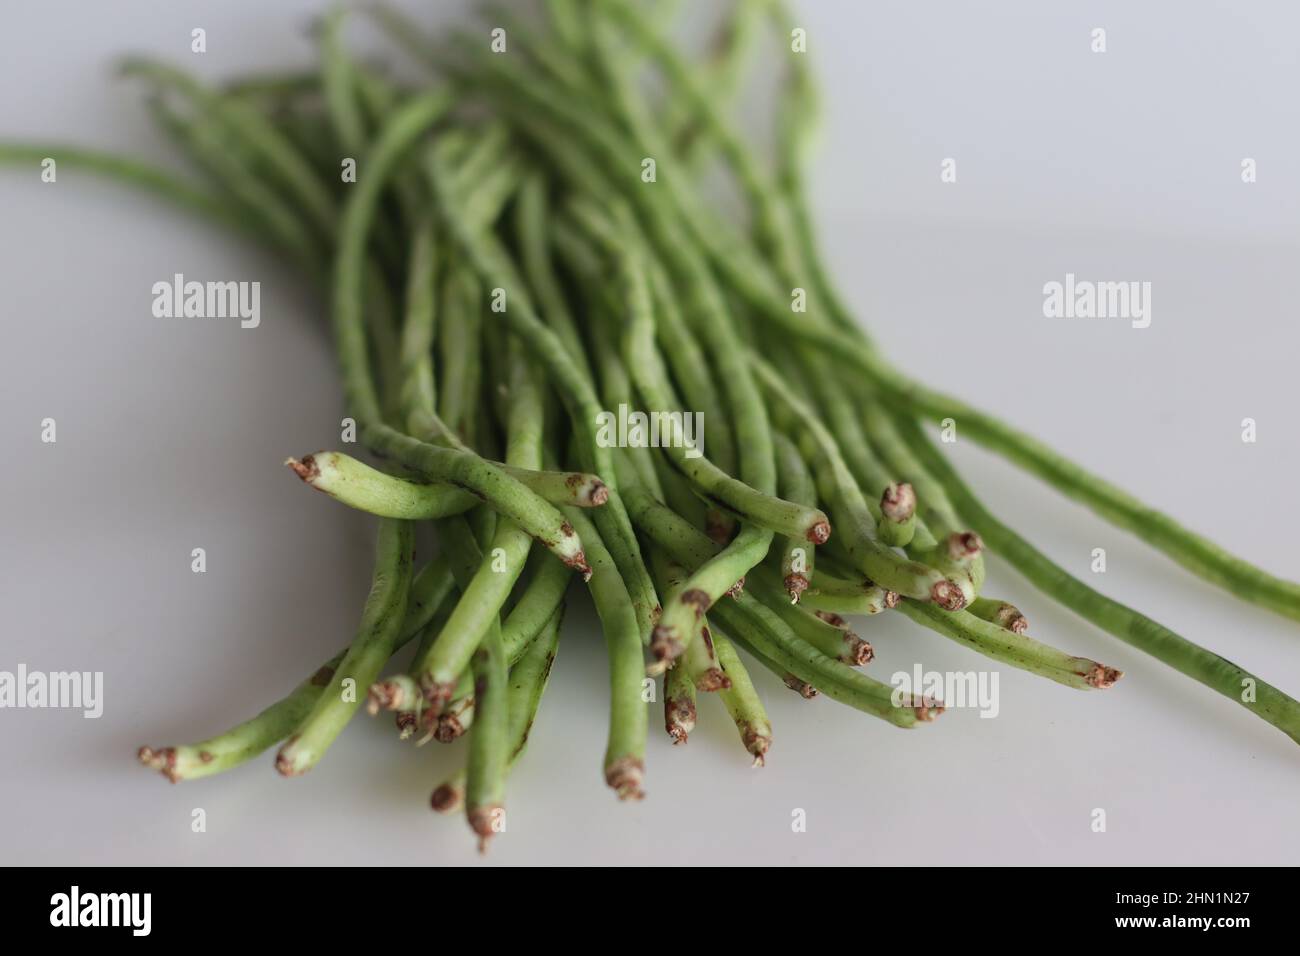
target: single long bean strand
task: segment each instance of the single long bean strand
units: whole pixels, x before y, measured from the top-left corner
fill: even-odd
[[[339,5],[325,14],[321,27],[321,86],[328,114],[341,146],[356,158],[364,149],[367,137],[365,120],[360,101],[355,73],[350,59],[345,52],[341,33],[347,14],[346,9]]]
[[[722,634],[715,631],[714,640],[719,661],[730,682],[729,687],[719,690],[719,696],[737,728],[743,745],[752,757],[754,767],[763,767],[772,741],[772,726],[754,685],[730,640]]]
[[[644,763],[647,723],[646,705],[641,698],[643,667],[640,629],[625,585],[602,537],[582,512],[573,509],[567,513],[589,542],[589,558],[593,572],[588,584],[604,633],[609,659],[611,692],[608,742],[604,762],[605,781],[622,799],[639,799],[643,797]]]
[[[697,714],[697,690],[695,681],[685,666],[679,665],[667,671],[664,678],[664,706],[665,728],[674,745],[686,743],[696,724]]]
[[[388,475],[342,453],[328,451],[286,460],[286,465],[308,485],[350,507],[384,517],[412,520],[441,518],[463,513],[480,502],[474,495],[445,484],[423,484]]]
[[[817,503],[816,487],[810,471],[797,446],[784,433],[777,431],[772,435],[778,475],[778,490],[783,497],[798,503],[815,507]],[[782,585],[791,598],[792,603],[797,603],[801,594],[807,589],[815,569],[815,547],[811,542],[782,536],[775,544],[780,550],[780,569]]]
[[[437,405],[440,418],[452,432],[467,444],[472,444],[475,438],[471,426],[472,417],[478,407],[482,359],[481,348],[481,332],[482,290],[477,278],[462,265],[453,263],[445,275],[439,309],[446,318],[438,327],[438,350],[442,372],[439,379],[440,391]]]
[[[231,206],[224,198],[202,187],[185,182],[170,172],[129,157],[120,156],[107,152],[59,143],[16,144],[0,142],[0,164],[9,166],[30,165],[34,176],[39,174],[45,159],[54,159],[59,167],[85,171],[126,185],[165,200],[176,207],[197,213],[203,218],[261,241],[266,241],[247,212]]]
[[[437,385],[431,353],[434,343],[438,315],[436,306],[437,252],[435,229],[431,219],[426,218],[419,223],[412,238],[405,291],[405,318],[402,328],[400,347],[400,366],[401,382],[399,391],[403,429],[414,437],[434,442],[446,432],[436,414]]]
[[[499,629],[493,627],[484,637],[473,658],[475,718],[470,737],[465,806],[469,825],[478,836],[480,853],[484,852],[490,838],[504,827],[504,790],[510,751],[508,685],[508,672]]]
[[[564,608],[560,603],[527,649],[511,666],[508,736],[509,740],[508,758],[510,767],[519,759],[523,752],[546,686],[557,651]]]
[[[1083,657],[1073,656],[1035,640],[1023,633],[1014,632],[962,611],[949,614],[904,598],[897,609],[913,620],[955,641],[965,644],[985,656],[1077,689],[1105,689],[1114,685],[1122,676],[1122,671]]]

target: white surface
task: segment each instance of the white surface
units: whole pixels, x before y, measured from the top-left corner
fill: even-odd
[[[104,670],[106,710],[98,721],[67,711],[0,710],[0,859],[17,863],[458,863],[478,860],[463,822],[433,817],[427,792],[464,757],[461,746],[409,749],[384,722],[357,718],[320,767],[302,779],[280,780],[265,756],[228,775],[171,788],[133,763],[134,747],[200,738],[257,711],[348,640],[366,590],[374,523],[307,492],[280,464],[286,456],[335,444],[340,402],[321,303],[300,280],[236,242],[137,195],[66,169],[51,187],[29,172],[0,172],[3,431],[0,669]],[[801,4],[828,109],[815,183],[819,222],[836,276],[877,336],[905,368],[1009,418],[1266,568],[1296,578],[1296,322],[1294,285],[1300,203],[1295,4],[1277,3],[872,4],[822,1]],[[603,648],[585,599],[575,602],[528,754],[511,778],[509,832],[489,854],[492,863],[1295,863],[1300,857],[1296,745],[1239,707],[1060,611],[999,565],[989,590],[1017,600],[1041,637],[1127,672],[1114,691],[1083,694],[1001,667],[1001,716],[951,710],[934,725],[906,733],[822,699],[807,704],[755,667],[777,735],[768,768],[752,772],[719,705],[708,700],[689,746],[670,748],[653,713],[646,802],[620,806],[600,780],[606,694]],[[146,50],[216,76],[308,59],[307,2],[145,2],[8,4],[0,16],[0,138],[63,139],[160,155],[134,90],[107,78],[118,53]],[[1085,580],[1092,547],[1110,555],[1100,588],[1300,694],[1300,636],[1295,625],[1232,600],[1001,463],[959,443],[957,460],[993,508]],[[150,285],[173,274],[262,280],[262,328],[151,318]],[[1045,320],[1041,285],[1071,271],[1083,278],[1153,282],[1153,326],[1136,331],[1121,320]],[[989,662],[891,615],[862,626],[880,653],[872,671],[987,669]],[[188,53],[191,27],[208,29],[209,53]],[[1106,27],[1110,53],[1089,53],[1089,30]],[[939,161],[957,158],[959,183],[939,183]],[[1243,186],[1238,164],[1256,157],[1260,182]],[[58,444],[40,444],[39,422],[57,418]],[[190,573],[190,549],[207,548],[208,573]],[[1239,440],[1244,416],[1259,421],[1257,444]],[[1107,810],[1108,832],[1090,831],[1092,809]],[[791,833],[793,809],[807,810],[807,833]],[[202,807],[208,832],[190,832],[191,810]]]

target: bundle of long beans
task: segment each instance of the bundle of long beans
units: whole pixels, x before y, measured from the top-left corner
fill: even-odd
[[[43,157],[128,181],[238,230],[288,258],[328,291],[348,413],[377,467],[335,450],[288,461],[306,484],[381,518],[372,588],[355,639],[283,700],[224,734],[188,746],[140,749],[140,760],[175,782],[227,770],[279,743],[275,767],[286,776],[309,771],[360,707],[393,712],[402,737],[445,741],[469,734],[467,768],[433,791],[436,810],[464,809],[481,843],[501,829],[506,774],[523,749],[552,665],[572,571],[586,580],[605,634],[611,682],[605,776],[621,798],[642,796],[650,676],[661,676],[665,729],[683,743],[696,723],[696,693],[718,693],[756,765],[764,762],[773,735],[747,667],[767,667],[804,697],[820,693],[903,728],[935,719],[943,702],[898,693],[862,671],[873,651],[842,617],[895,611],[992,659],[1082,690],[1111,687],[1120,672],[1032,639],[1016,605],[985,593],[985,550],[998,553],[1052,600],[1244,706],[1300,742],[1300,705],[1261,679],[1077,580],[986,509],[927,437],[927,423],[951,417],[970,436],[1237,597],[1300,619],[1300,588],[1248,564],[995,418],[908,379],[884,359],[834,290],[817,251],[805,190],[805,153],[818,105],[794,20],[781,2],[738,0],[704,58],[687,57],[670,39],[669,3],[647,6],[619,0],[549,0],[538,22],[491,8],[480,24],[439,39],[385,7],[368,12],[429,79],[405,82],[345,52],[341,10],[319,24],[320,69],[205,86],[177,68],[133,58],[123,68],[146,85],[159,122],[204,175],[193,183],[132,160],[59,145],[0,146],[0,160],[36,164]],[[758,150],[727,117],[765,32],[782,50],[762,67],[780,74],[773,149]],[[639,409],[669,432],[656,444],[610,433],[611,410]],[[439,555],[413,570],[413,529],[422,520],[436,526]],[[725,215],[703,183],[733,182],[744,213]],[[381,676],[396,651],[412,640],[418,647],[405,669]],[[687,434],[681,415],[701,414],[707,436]]]

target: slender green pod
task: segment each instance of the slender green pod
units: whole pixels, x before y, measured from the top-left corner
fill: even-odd
[[[815,482],[797,446],[784,433],[777,431],[772,435],[778,475],[778,489],[783,497],[805,505],[816,506],[817,498]],[[774,542],[780,550],[780,570],[782,585],[793,603],[797,603],[801,595],[808,587],[815,568],[815,546],[809,541],[783,537]]]
[[[764,707],[750,677],[730,640],[720,633],[715,633],[714,640],[719,661],[729,680],[729,687],[719,690],[719,696],[737,728],[743,745],[753,759],[753,767],[763,767],[772,741],[772,728]]]
[[[897,606],[901,612],[918,623],[969,647],[985,656],[1076,689],[1106,689],[1112,686],[1123,676],[1122,671],[1087,658],[1074,656],[1031,638],[1027,634],[1014,632],[979,618],[965,611],[945,612],[905,599]]]
[[[446,484],[423,483],[388,475],[342,453],[326,451],[286,461],[286,465],[310,486],[353,508],[384,517],[393,517],[414,520],[430,520],[463,513],[481,502],[474,495]],[[574,472],[536,471],[495,463],[504,474],[513,478],[543,499],[557,506],[598,507],[608,501],[608,489],[597,476]]]
[[[695,681],[683,662],[665,672],[664,683],[664,706],[665,728],[674,745],[686,743],[696,724],[697,714],[697,690]]]
[[[301,459],[290,458],[284,463],[309,486],[330,496],[350,507],[380,516],[410,520],[435,519],[463,513],[481,502],[471,494],[445,484],[425,484],[387,475],[345,454],[326,451],[305,456]]]
[[[469,741],[465,806],[469,825],[478,837],[480,853],[484,852],[491,837],[504,829],[505,780],[510,755],[508,673],[499,630],[493,627],[483,639],[473,656],[475,718]]]
[[[641,695],[644,669],[640,631],[627,589],[602,538],[584,513],[571,509],[568,516],[589,540],[589,552],[592,574],[588,584],[604,633],[609,658],[611,695],[608,742],[604,763],[605,780],[621,799],[643,798],[644,763],[647,723],[646,707]]]

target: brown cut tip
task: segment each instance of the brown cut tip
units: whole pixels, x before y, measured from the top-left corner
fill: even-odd
[[[300,479],[310,484],[321,474],[314,455],[307,455],[302,459],[288,458],[285,463]]]
[[[289,738],[277,753],[275,760],[275,769],[283,776],[290,777],[299,775],[299,771],[294,768],[290,751],[293,746],[298,739],[298,734]]]
[[[389,711],[398,709],[405,704],[403,692],[396,682],[387,680],[381,680],[372,684],[368,691],[366,707],[367,711],[371,716],[375,716],[382,710]]]
[[[443,714],[438,720],[433,735],[438,742],[449,743],[463,735],[466,731],[466,727],[458,715],[450,714]]]
[[[765,757],[770,748],[772,739],[771,734],[751,724],[746,726],[742,730],[742,740],[746,749],[753,757],[752,767],[757,768],[765,767]]]
[[[620,800],[634,799],[639,800],[644,798],[643,782],[644,778],[644,765],[640,759],[630,756],[625,756],[615,761],[606,768],[606,783],[615,790]]]
[[[415,734],[419,726],[418,718],[415,712],[411,711],[401,711],[396,714],[395,720],[395,724],[398,730],[400,740],[407,740]]]
[[[485,853],[490,839],[497,833],[496,822],[504,812],[504,808],[499,804],[472,808],[467,815],[470,827],[478,836],[478,850],[480,854]]]
[[[801,680],[792,674],[787,674],[782,678],[785,685],[805,699],[810,700],[818,696],[819,691],[811,684]]]
[[[609,488],[602,482],[598,480],[593,483],[590,493],[590,502],[593,507],[599,507],[605,505],[609,499]]]
[[[1000,615],[1001,619],[999,623],[1006,629],[1018,634],[1024,634],[1028,629],[1028,622],[1026,617],[1021,613],[1013,608],[1011,613]]]
[[[845,636],[845,644],[846,648],[844,654],[846,662],[860,666],[864,666],[874,659],[874,650],[871,644],[850,632]]]
[[[443,783],[433,791],[430,801],[432,809],[441,814],[447,814],[457,811],[463,804],[464,794],[463,790],[449,783]]]
[[[421,680],[422,690],[426,703],[426,714],[428,718],[438,717],[451,699],[455,691],[456,686],[455,682],[426,682]]]
[[[695,702],[689,698],[667,699],[665,709],[665,728],[674,745],[686,743],[690,732],[695,728],[697,717],[697,711]]]
[[[945,579],[934,584],[931,590],[931,600],[944,610],[953,611],[961,610],[965,605],[965,598],[959,585],[952,581]]]
[[[809,586],[809,580],[805,575],[798,573],[791,573],[785,577],[783,583],[786,593],[790,595],[792,604],[797,604],[801,595]]]
[[[1086,682],[1091,686],[1098,689],[1106,689],[1112,686],[1123,676],[1123,672],[1115,668],[1106,666],[1095,662],[1092,668],[1085,677]]]
[[[914,516],[917,504],[917,498],[913,487],[907,482],[888,484],[881,496],[880,505],[881,513],[893,523],[902,524]]]
[[[592,571],[586,559],[585,553],[582,549],[574,553],[563,558],[564,563],[573,570],[578,571],[581,575],[584,583],[589,581],[592,575]],[[568,534],[572,536],[573,532],[571,527],[567,523],[562,527],[568,529]]]
[[[173,784],[179,782],[181,778],[175,773],[176,757],[175,747],[168,747],[155,750],[148,746],[141,746],[137,752],[137,759],[143,766],[159,772]]]
[[[940,714],[944,712],[945,707],[942,703],[924,695],[918,700],[910,696],[904,700],[903,705],[913,710],[917,721],[924,722],[931,722]]]
[[[885,607],[890,609],[894,608],[898,605],[900,598],[899,592],[886,590],[883,597],[883,603]]]
[[[825,543],[829,540],[831,533],[831,526],[829,522],[823,518],[812,525],[807,532],[806,537],[816,545],[821,545]]]
[[[979,535],[973,532],[956,532],[950,535],[947,540],[947,547],[949,555],[954,561],[968,561],[979,555],[983,549],[983,544]]]

